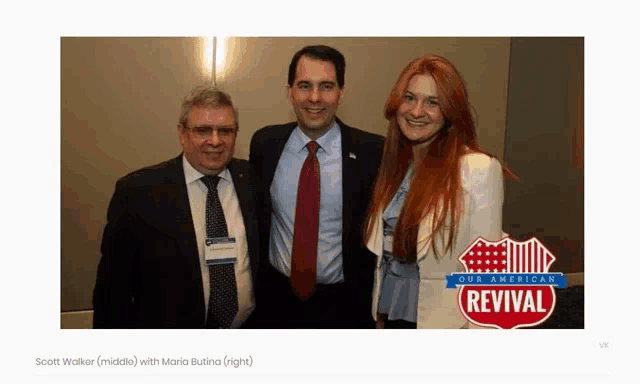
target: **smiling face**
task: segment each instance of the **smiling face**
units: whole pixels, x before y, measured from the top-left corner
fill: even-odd
[[[420,74],[412,77],[403,96],[403,101],[397,111],[397,121],[401,131],[406,138],[411,141],[414,146],[423,147],[427,146],[438,131],[443,127],[445,120],[440,107],[440,102],[435,82],[432,76],[425,74]]]
[[[187,127],[179,125],[180,141],[186,158],[193,167],[205,175],[217,175],[223,170],[232,158],[234,151],[236,135],[236,125],[232,108],[228,107],[218,107],[214,108],[204,107],[193,107],[189,116]],[[211,128],[216,128],[208,135],[197,134]],[[233,132],[229,134],[231,128]]]
[[[320,137],[331,127],[334,121],[337,108],[343,98],[343,89],[339,88],[336,78],[336,72],[333,64],[329,61],[321,61],[302,56],[297,64],[295,81],[291,87],[287,86],[287,93],[296,114],[299,126],[307,136],[313,139]]]

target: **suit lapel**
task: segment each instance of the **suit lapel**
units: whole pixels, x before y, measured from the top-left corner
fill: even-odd
[[[204,313],[204,296],[202,282],[202,275],[199,255],[197,243],[185,178],[183,164],[183,159],[182,154],[169,162],[164,182],[168,186],[167,195],[166,217],[171,219],[164,223],[177,240],[180,248],[180,261],[189,265],[189,270],[193,272],[191,277],[194,281],[198,281],[201,288],[197,291],[203,294],[197,299],[199,307]]]
[[[249,168],[248,163],[241,163],[233,158],[227,167],[232,177],[235,189],[243,218],[249,254],[249,261],[252,279],[255,287],[257,274],[258,260],[258,251],[256,238],[258,235],[258,229],[254,225],[256,222],[256,216],[255,198],[251,191],[251,187],[249,177]]]
[[[294,129],[298,125],[295,121],[294,123],[285,124],[278,130],[279,136],[273,141],[275,144],[275,152],[272,156],[268,156],[265,160],[265,173],[269,178],[265,180],[266,182],[265,188],[269,189],[273,180],[276,168],[285,146],[288,139]],[[272,153],[268,148],[264,153]]]
[[[228,166],[227,166],[232,177],[234,185],[240,204],[244,220],[247,220],[246,214],[249,210],[248,204],[250,197],[250,191],[249,191],[247,170],[242,168],[236,159],[232,159]]]
[[[353,243],[353,230],[360,230],[353,228],[352,204],[357,195],[356,191],[357,187],[357,180],[359,180],[357,165],[357,158],[354,149],[350,128],[336,118],[340,128],[342,152],[342,210],[342,243],[343,271],[345,275],[345,280],[349,281],[352,261],[352,256],[348,245]]]
[[[355,153],[354,155],[350,129],[339,120],[337,120],[339,124],[341,133],[342,159],[342,174],[343,186],[342,190],[343,218],[343,244],[350,244],[350,237],[352,224],[351,209],[351,204],[357,184],[358,177],[357,170],[357,159]]]

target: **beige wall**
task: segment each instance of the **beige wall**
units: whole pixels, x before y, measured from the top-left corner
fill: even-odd
[[[108,203],[118,178],[135,169],[163,161],[180,153],[176,127],[181,98],[192,87],[212,80],[203,63],[202,39],[190,38],[62,38],[61,46],[61,311],[90,309],[100,244]],[[230,93],[240,110],[240,130],[236,145],[236,157],[247,159],[251,135],[261,126],[295,120],[285,95],[288,65],[293,53],[307,44],[328,44],[344,53],[347,62],[345,96],[338,114],[346,123],[371,132],[386,134],[386,121],[383,117],[383,106],[391,87],[406,64],[417,56],[430,53],[445,56],[457,66],[467,83],[471,102],[477,112],[479,143],[488,151],[503,158],[510,44],[510,38],[228,38],[227,42],[226,67],[217,75],[218,85]]]
[[[478,134],[480,143],[490,152],[502,158],[506,113],[509,55],[509,38],[389,38],[229,38],[226,45],[229,54],[235,58],[230,60],[229,67],[222,76],[218,76],[218,84],[231,94],[241,113],[241,132],[238,137],[236,157],[248,158],[248,143],[254,131],[265,125],[295,120],[295,115],[286,98],[285,90],[289,62],[295,52],[307,45],[322,44],[333,46],[344,54],[347,64],[345,80],[345,98],[337,113],[346,123],[385,136],[387,127],[383,114],[384,104],[393,84],[397,79],[402,69],[413,59],[421,55],[434,54],[445,56],[457,66],[467,82],[471,102],[478,113]]]

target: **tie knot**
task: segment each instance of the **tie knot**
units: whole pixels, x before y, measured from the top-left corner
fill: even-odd
[[[210,191],[216,189],[219,181],[221,177],[216,176],[206,175],[207,176],[203,176],[200,180],[204,181],[203,182],[207,187]]]
[[[309,152],[315,155],[315,154],[319,146],[318,146],[317,142],[313,141],[311,141],[307,144]]]

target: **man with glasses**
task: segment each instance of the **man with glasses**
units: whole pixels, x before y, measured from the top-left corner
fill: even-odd
[[[248,161],[232,158],[238,127],[238,117],[230,96],[208,85],[194,88],[184,99],[177,128],[184,153],[177,157],[162,163],[136,171],[118,180],[109,208],[101,249],[102,253],[93,299],[94,309],[94,328],[234,328],[251,326],[258,252],[256,211]]]

